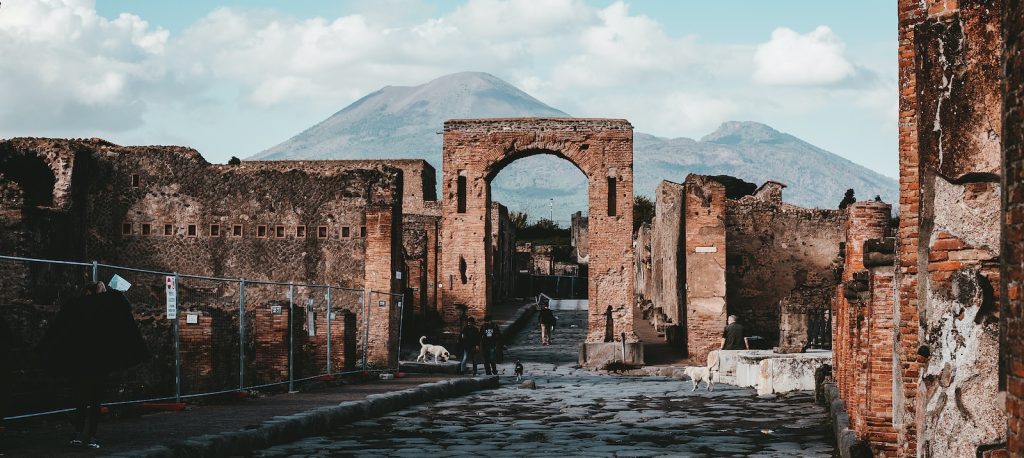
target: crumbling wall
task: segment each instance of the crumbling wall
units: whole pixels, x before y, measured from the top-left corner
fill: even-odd
[[[1024,2],[1007,2],[1002,19],[1002,31],[1005,44],[1003,60],[1004,93],[1002,127],[1004,211],[1002,222],[1002,290],[1001,297],[1003,302],[1001,314],[1003,325],[1001,348],[1003,359],[1001,367],[1005,377],[1007,418],[1008,422],[1007,447],[1009,452],[1016,455],[1024,455],[1024,376],[1024,209]]]
[[[998,293],[1000,251],[999,232],[1001,184],[1000,143],[1001,131],[1000,54],[1003,44],[999,26],[1004,2],[998,0],[986,2],[947,2],[929,7],[927,18],[915,26],[917,103],[921,222],[918,227],[919,307],[922,352],[926,358],[921,369],[916,411],[918,453],[969,456],[1006,440],[1005,408],[1000,397]]]
[[[659,328],[675,326],[685,330],[687,325],[686,317],[685,294],[686,268],[684,256],[685,242],[683,222],[684,214],[684,185],[668,181],[662,181],[658,186],[655,193],[655,215],[650,232],[650,244],[651,284],[646,296],[651,305],[644,312]],[[685,349],[686,345],[685,341],[679,346]],[[666,335],[675,335],[669,331]]]
[[[491,255],[489,259],[490,266],[488,270],[493,282],[491,290],[492,302],[496,303],[513,296],[516,276],[515,264],[516,242],[516,234],[506,207],[500,203],[492,202],[491,221]]]
[[[844,217],[840,210],[805,209],[781,201],[781,185],[769,181],[756,194],[728,200],[725,211],[726,243],[728,254],[726,258],[727,313],[737,315],[748,333],[765,338],[768,345],[775,346],[779,339],[780,301],[799,287],[834,287],[838,283],[835,274],[840,243],[843,239],[842,224]]]
[[[571,244],[575,249],[574,255],[577,263],[584,265],[588,264],[589,256],[589,242],[588,217],[583,215],[582,211],[578,211],[571,216]]]

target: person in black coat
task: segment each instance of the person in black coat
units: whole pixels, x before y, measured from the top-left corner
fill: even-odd
[[[99,419],[105,379],[110,372],[135,366],[148,358],[149,353],[131,311],[131,306],[121,291],[107,291],[102,282],[87,284],[84,296],[64,304],[59,311],[40,346],[47,368],[52,372],[64,375],[69,379],[76,412],[74,419],[76,435],[71,441],[71,445],[99,449],[95,436]]]
[[[485,370],[486,375],[498,375],[496,367],[496,363],[498,359],[498,350],[501,343],[501,333],[500,329],[492,320],[490,315],[484,316],[484,323],[480,330],[480,348],[483,355]]]
[[[555,325],[557,320],[549,306],[547,301],[541,303],[541,308],[539,314],[539,320],[542,345],[550,345],[551,333]]]
[[[471,360],[473,367],[473,376],[478,375],[478,363],[477,358],[478,348],[480,341],[480,336],[479,331],[475,324],[473,317],[467,317],[466,323],[459,336],[460,344],[463,353],[459,367],[459,374],[464,374],[466,371],[467,360]]]

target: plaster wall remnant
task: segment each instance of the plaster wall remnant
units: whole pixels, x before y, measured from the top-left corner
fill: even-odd
[[[495,303],[514,296],[515,281],[517,273],[515,264],[516,256],[516,234],[515,229],[512,225],[507,208],[500,203],[492,202],[491,217],[491,254],[489,259],[490,265],[488,272],[493,282],[491,302]]]
[[[491,229],[490,181],[503,168],[514,160],[536,154],[551,154],[567,159],[583,171],[588,179],[590,241],[588,294],[590,311],[587,345],[621,340],[624,334],[627,343],[636,343],[638,339],[633,329],[633,277],[629,265],[634,257],[631,239],[633,190],[632,127],[626,120],[557,118],[448,120],[444,126],[442,205],[442,243],[445,247],[442,262],[442,280],[449,289],[444,292],[444,321],[450,326],[457,324],[459,305],[464,305],[471,316],[481,319],[491,305],[493,283],[486,270],[489,265]]]
[[[575,260],[578,264],[587,265],[589,257],[588,217],[583,215],[582,211],[578,211],[571,216],[571,245],[574,249]]]

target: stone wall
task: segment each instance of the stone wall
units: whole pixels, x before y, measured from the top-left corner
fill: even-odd
[[[1003,191],[1005,212],[1002,219],[1002,291],[1000,295],[1003,300],[1002,313],[1003,325],[1002,340],[1003,370],[1007,397],[1006,406],[1008,425],[1007,435],[1009,452],[1018,456],[1024,455],[1024,376],[1024,304],[1022,300],[1024,281],[1024,127],[1024,38],[1024,2],[1007,2],[1002,18],[1004,47],[1003,68],[1004,86],[1002,147],[1003,151]]]
[[[763,337],[769,346],[777,345],[779,337],[780,302],[793,291],[802,288],[834,287],[838,283],[835,277],[840,244],[843,240],[842,223],[845,217],[840,210],[809,209],[787,204],[781,200],[782,184],[767,182],[754,194],[726,201],[725,219],[727,256],[726,261],[727,308],[729,315],[736,314],[748,334]],[[826,307],[827,303],[816,306]]]
[[[445,123],[443,154],[444,169],[442,211],[443,244],[442,281],[449,287],[444,296],[444,321],[450,325],[458,323],[460,305],[465,306],[470,315],[480,318],[490,307],[492,284],[486,272],[490,250],[491,222],[490,180],[506,165],[517,159],[536,154],[553,154],[573,162],[588,176],[589,213],[589,237],[592,248],[589,253],[590,279],[588,286],[589,310],[588,343],[600,343],[625,337],[630,342],[638,341],[633,329],[633,277],[629,265],[632,261],[632,214],[633,186],[632,127],[626,120],[530,118],[513,119],[451,120]]]
[[[514,295],[516,274],[515,255],[517,246],[515,229],[511,222],[507,208],[499,203],[493,201],[491,215],[491,250],[489,274],[492,278],[493,284],[491,291],[492,297],[492,303],[497,303]]]
[[[650,253],[651,279],[650,290],[645,291],[650,306],[644,311],[661,331],[665,327],[673,327],[686,328],[685,297],[685,246],[683,236],[684,185],[663,180],[656,189],[655,216],[650,228],[650,245],[646,251]],[[680,342],[679,346],[685,349],[685,342]]]
[[[433,180],[433,171],[421,161],[313,161],[245,162],[239,165],[210,165],[194,150],[178,147],[123,147],[100,140],[19,139],[0,141],[0,227],[0,253],[41,258],[83,260],[162,271],[259,280],[324,284],[399,293],[403,286],[393,275],[403,269],[401,238],[403,170],[388,164],[395,162]],[[202,293],[219,299],[200,304],[182,301],[181,313],[199,313],[199,322],[185,326],[187,339],[231,350],[206,356],[194,351],[185,355],[195,361],[196,387],[233,383],[226,374],[238,374],[238,287],[231,282],[215,287],[182,283],[182,296]],[[7,261],[0,263],[0,300],[6,317],[20,329],[41,329],[63,299],[78,294],[77,288],[90,277],[87,268],[57,268]],[[149,291],[162,287],[162,277],[133,274],[136,285],[128,294],[153,343],[158,360],[141,372],[166,373],[167,330],[162,297]],[[376,314],[370,340],[393,341],[397,328],[390,323],[397,315]],[[256,287],[247,298],[254,318],[269,307]],[[18,332],[15,352],[28,351],[39,333]],[[338,312],[360,313],[358,294],[336,303]],[[433,191],[422,189],[416,193],[425,212],[430,208]],[[385,353],[372,355],[380,365],[393,358]],[[336,358],[348,354],[340,343],[332,349]],[[100,277],[108,280],[114,269],[100,268]],[[317,344],[310,340],[308,351],[321,352]],[[144,374],[156,386],[164,382]],[[335,360],[335,366],[341,367],[351,362]],[[315,364],[326,363],[326,352]]]

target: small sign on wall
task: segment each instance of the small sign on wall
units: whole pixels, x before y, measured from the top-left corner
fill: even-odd
[[[696,247],[695,249],[695,253],[716,253],[718,250],[718,248],[714,246],[709,246],[711,247]]]
[[[283,312],[282,306],[278,305],[273,305],[275,306],[271,306],[271,311],[272,315],[281,315]]]
[[[177,312],[176,286],[175,277],[173,276],[166,276],[165,279],[166,305],[166,317],[170,320],[175,320]]]
[[[381,307],[386,307],[387,303],[387,301],[385,300],[381,300],[378,302],[378,306]]]
[[[199,316],[198,314],[190,313],[186,315],[186,323],[189,324],[198,324],[198,320]]]

